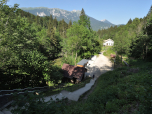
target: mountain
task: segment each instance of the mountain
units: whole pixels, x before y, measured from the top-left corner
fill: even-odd
[[[112,23],[105,19],[103,20],[100,21],[102,22],[112,24]]]
[[[23,9],[21,10],[28,12],[35,15],[42,16],[50,16],[50,13],[53,17],[54,18],[56,17],[59,22],[60,20],[64,19],[67,24],[68,22],[69,24],[70,18],[72,22],[80,20],[79,19],[79,17],[81,12],[82,11],[78,10],[69,11],[57,8],[53,8],[39,7],[31,8],[33,7],[27,7],[29,8],[27,8],[23,7],[19,9]],[[95,19],[91,17],[86,14],[86,16],[90,18],[91,26],[94,31],[98,31],[100,29],[106,29],[112,26],[116,26],[115,25],[106,20],[104,21],[100,21]]]

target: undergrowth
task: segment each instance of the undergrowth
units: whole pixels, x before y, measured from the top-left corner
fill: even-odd
[[[133,61],[129,63],[133,66],[129,67],[124,67],[118,68],[114,70],[101,75],[98,79],[97,85],[93,92],[89,95],[87,100],[83,103],[78,101],[73,104],[69,105],[66,105],[66,100],[59,101],[58,103],[53,102],[53,103],[48,104],[42,101],[40,102],[34,100],[34,95],[32,95],[28,98],[30,102],[29,106],[26,107],[27,111],[24,108],[24,112],[30,114],[81,114],[85,114],[83,113],[90,114],[151,114],[152,112],[152,63],[147,62],[143,61],[139,60],[141,61]],[[15,112],[21,112],[20,108]],[[39,97],[41,96],[37,96],[35,97]]]
[[[113,46],[106,46],[102,49],[106,52],[103,53],[104,56],[108,56],[109,58],[110,54],[115,54],[115,52],[113,48]]]

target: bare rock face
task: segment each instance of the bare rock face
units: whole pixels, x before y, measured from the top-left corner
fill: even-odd
[[[79,17],[81,12],[82,11],[78,10],[69,11],[57,8],[53,8],[41,7],[35,7],[31,8],[25,7],[20,8],[22,7],[19,8],[22,9],[24,11],[31,13],[35,15],[42,16],[50,16],[50,13],[53,17],[54,19],[56,16],[57,20],[61,21],[63,18],[65,22],[68,23],[69,23],[70,19],[72,22],[80,20],[79,19]],[[98,31],[100,29],[106,29],[111,27],[111,26],[115,27],[113,26],[117,26],[116,25],[112,23],[107,20],[103,20],[101,21],[97,20],[91,16],[88,16],[86,13],[86,16],[90,18],[91,26],[94,31]]]

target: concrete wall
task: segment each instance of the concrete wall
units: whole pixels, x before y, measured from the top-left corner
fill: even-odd
[[[109,47],[110,46],[113,46],[114,44],[115,43],[111,40],[108,40],[110,41],[106,41],[104,44],[103,42],[103,45],[107,45],[108,42]]]

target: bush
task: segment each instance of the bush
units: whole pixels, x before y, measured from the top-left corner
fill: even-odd
[[[46,102],[44,102],[44,99],[42,95],[38,95],[31,93],[27,93],[26,92],[27,96],[14,94],[14,96],[16,100],[13,102],[12,107],[13,107],[17,106],[18,107],[10,111],[14,114],[19,114],[17,113],[26,114],[62,114],[62,112],[66,105],[67,99],[64,99],[64,103],[62,98],[62,100],[56,99],[58,103],[56,103],[51,97],[50,101]]]
[[[117,104],[113,102],[109,101],[106,103],[106,108],[105,109],[107,113],[118,112],[119,108]]]

